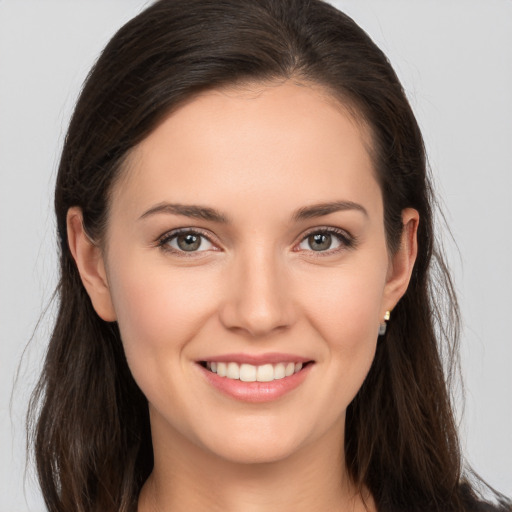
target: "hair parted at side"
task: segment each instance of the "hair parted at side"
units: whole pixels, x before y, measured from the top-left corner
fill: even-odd
[[[347,16],[321,0],[159,0],[121,28],[109,42],[87,78],[73,114],[62,153],[56,185],[55,202],[60,252],[59,310],[42,374],[31,404],[34,448],[39,478],[46,504],[50,512],[135,512],[137,496],[153,465],[147,402],[128,370],[117,325],[100,320],[92,307],[68,247],[65,218],[69,207],[80,206],[85,229],[91,238],[101,244],[108,215],[109,194],[129,152],[180,104],[203,90],[247,83],[292,80],[320,85],[345,104],[370,128],[376,175],[383,192],[387,241],[391,252],[397,249],[402,229],[401,211],[409,206],[419,211],[418,255],[410,286],[395,310],[366,381],[346,413],[346,467],[355,483],[370,490],[380,511],[470,511],[477,500],[464,474],[445,370],[452,367],[439,354],[456,355],[458,312],[450,278],[441,255],[436,254],[432,212],[433,204],[422,137],[406,96],[389,62],[364,31]]]

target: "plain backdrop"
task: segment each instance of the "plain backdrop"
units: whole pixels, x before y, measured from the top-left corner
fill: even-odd
[[[445,235],[448,252],[458,290],[465,327],[462,338],[463,371],[466,387],[466,403],[461,428],[462,442],[467,458],[482,476],[507,495],[512,495],[512,267],[512,1],[508,0],[340,0],[334,3],[354,18],[387,54],[401,79],[422,128],[437,189],[459,250]],[[27,398],[38,374],[53,317],[52,307],[35,328],[56,284],[55,232],[52,210],[52,191],[60,151],[69,118],[81,84],[96,57],[113,33],[148,3],[141,0],[0,0],[0,471],[0,512],[44,511],[30,464],[25,477],[24,420]],[[14,379],[19,366],[19,376],[13,392]],[[32,335],[21,366],[21,356]],[[464,411],[460,400],[457,410]]]

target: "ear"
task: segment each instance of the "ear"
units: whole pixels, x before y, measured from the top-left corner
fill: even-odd
[[[417,232],[419,221],[419,214],[415,209],[407,208],[402,211],[402,220],[403,228],[401,238],[400,247],[392,257],[391,256],[386,285],[385,284],[382,318],[387,310],[391,311],[405,293],[409,284],[417,254]]]
[[[67,213],[67,234],[69,247],[78,269],[83,284],[91,300],[93,306],[98,315],[105,321],[111,322],[116,320],[116,316],[111,299],[102,251],[100,247],[92,241],[84,230],[82,210],[78,207],[71,207]]]

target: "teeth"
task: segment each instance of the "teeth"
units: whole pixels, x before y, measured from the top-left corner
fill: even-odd
[[[248,382],[268,382],[288,377],[300,371],[304,367],[302,363],[285,362],[274,364],[266,364],[258,366],[247,364],[240,364],[233,362],[210,362],[206,363],[207,368],[221,377]]]
[[[226,363],[220,362],[218,363],[217,364],[217,374],[222,377],[226,377],[227,373],[227,367]]]
[[[257,367],[254,366],[249,364],[242,364],[240,367],[240,380],[246,382],[253,382],[257,380]],[[235,363],[229,363],[232,364],[237,364]]]
[[[266,364],[257,367],[257,381],[262,382],[268,382],[273,381],[275,377],[275,373],[274,368],[272,364]]]
[[[240,368],[238,364],[233,362],[231,362],[227,364],[227,370],[226,377],[232,379],[238,380],[240,377]]]
[[[275,365],[274,370],[274,379],[281,379],[285,377],[286,375],[286,369],[284,363],[280,363]]]

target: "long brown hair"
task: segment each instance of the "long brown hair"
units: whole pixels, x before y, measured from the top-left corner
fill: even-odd
[[[364,31],[347,16],[321,0],[159,0],[123,27],[107,45],[85,82],[67,133],[60,163],[55,194],[61,273],[58,287],[59,309],[42,374],[31,404],[34,447],[39,478],[48,509],[53,512],[135,511],[139,490],[152,469],[153,459],[147,402],[128,369],[116,323],[106,323],[95,314],[68,247],[65,217],[70,206],[82,207],[84,226],[90,237],[101,242],[108,214],[109,194],[130,149],[144,139],[176,106],[203,90],[232,84],[289,79],[320,84],[353,110],[372,130],[372,155],[384,200],[386,237],[391,252],[397,249],[402,229],[401,213],[404,208],[416,208],[421,218],[418,235],[419,251],[409,288],[393,312],[387,333],[380,340],[370,373],[346,414],[346,465],[355,484],[368,487],[381,511],[470,511],[477,498],[463,473],[457,434],[447,384],[457,354],[458,310],[449,273],[436,247],[433,222],[433,200],[421,133],[400,83],[389,62]]]

